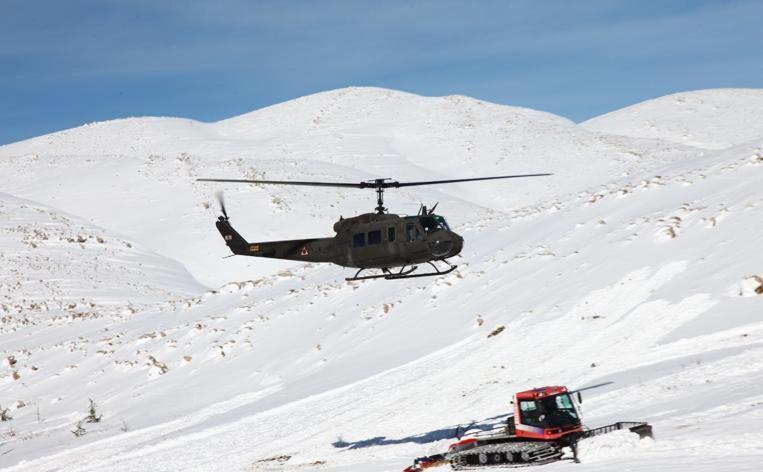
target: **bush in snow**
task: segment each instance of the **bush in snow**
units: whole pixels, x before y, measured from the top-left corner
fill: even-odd
[[[100,422],[102,416],[101,415],[97,415],[96,409],[96,405],[92,399],[89,399],[90,404],[89,408],[89,412],[88,416],[86,416],[84,420],[89,423],[95,423]]]

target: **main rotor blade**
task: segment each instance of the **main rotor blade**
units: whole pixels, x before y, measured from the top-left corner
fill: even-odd
[[[546,173],[542,173],[540,174],[508,175],[504,176],[481,177],[477,178],[455,179],[431,181],[411,182],[401,183],[395,182],[385,183],[384,186],[395,187],[401,187],[414,186],[438,184],[442,184],[473,181],[490,180],[498,179],[519,178],[530,177],[549,176],[554,174]]]
[[[299,181],[279,181],[257,180],[229,179],[218,179],[200,178],[196,181],[219,182],[239,183],[262,184],[295,185],[300,186],[340,187],[351,188],[366,188],[369,184],[361,183],[343,183],[321,182]]]
[[[355,183],[327,182],[301,181],[281,181],[259,180],[231,179],[218,179],[202,178],[196,179],[197,181],[218,182],[238,183],[261,184],[293,185],[300,186],[336,187],[351,188],[365,188],[380,189],[414,186],[442,184],[476,181],[502,179],[546,176],[553,175],[549,173],[542,173],[540,174],[530,174],[498,176],[471,178],[428,181],[409,182],[387,181],[389,179],[376,179]]]
[[[608,381],[606,382],[605,382],[580,388],[570,391],[570,393],[580,392],[592,389],[598,388],[609,385],[615,383],[612,381]]]

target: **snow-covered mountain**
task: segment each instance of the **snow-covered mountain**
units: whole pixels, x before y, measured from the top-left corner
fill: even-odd
[[[583,128],[593,131],[625,136],[660,139],[707,149],[720,149],[760,138],[763,134],[763,124],[760,120],[760,114],[763,109],[763,89],[712,89],[708,90],[674,94],[647,101],[591,119],[581,124]]]
[[[532,110],[491,104],[464,97],[427,98],[383,89],[352,88],[313,95],[228,120],[210,124],[171,118],[138,118],[98,123],[0,147],[0,156],[15,176],[7,183],[6,191],[77,215],[143,243],[156,252],[182,262],[197,279],[211,287],[233,281],[270,274],[293,265],[279,261],[232,261],[221,265],[219,258],[227,254],[213,225],[219,210],[214,200],[215,190],[225,190],[233,220],[251,241],[328,235],[339,216],[369,211],[376,205],[372,191],[238,186],[194,182],[196,177],[215,177],[358,181],[388,176],[402,181],[517,173],[554,172],[553,178],[495,183],[453,185],[387,192],[388,207],[402,213],[416,213],[420,202],[440,201],[455,223],[463,223],[467,215],[487,215],[577,192],[602,183],[600,179],[642,172],[686,156],[697,151],[674,143],[610,136],[585,131],[564,118]]]
[[[590,392],[584,404],[586,421],[591,427],[613,420],[648,420],[655,426],[656,442],[617,435],[583,444],[581,470],[756,470],[763,445],[761,414],[763,375],[763,257],[758,249],[763,221],[763,130],[755,130],[763,115],[757,90],[716,90],[684,93],[636,105],[578,125],[551,114],[457,97],[429,98],[381,89],[351,88],[313,95],[213,124],[170,118],[136,118],[98,123],[0,147],[0,167],[6,177],[0,200],[0,230],[3,375],[0,404],[13,419],[0,424],[0,465],[13,470],[259,470],[400,471],[414,457],[446,449],[457,426],[507,413],[512,392],[547,384],[585,385],[611,380],[611,385]],[[217,212],[212,194],[224,187],[233,223],[251,240],[328,235],[334,219],[372,208],[374,195],[355,190],[220,186],[195,182],[196,177],[213,177],[359,181],[382,176],[404,180],[548,171],[553,177],[498,183],[466,184],[388,192],[387,206],[399,212],[416,212],[419,201],[436,202],[467,242],[456,272],[440,278],[346,283],[341,268],[241,258],[222,259],[227,250],[212,224]],[[78,438],[70,432],[87,413],[88,399],[95,400],[102,421],[82,424],[88,433]],[[561,462],[543,467],[553,471],[572,466]]]

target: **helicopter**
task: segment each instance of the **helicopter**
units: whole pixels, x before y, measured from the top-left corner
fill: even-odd
[[[377,195],[377,205],[374,212],[347,218],[341,218],[332,226],[337,235],[330,237],[262,242],[249,242],[232,227],[221,192],[218,196],[222,214],[216,221],[216,226],[233,255],[241,255],[320,263],[333,263],[340,266],[358,269],[354,276],[344,279],[350,281],[373,279],[383,279],[390,280],[445,275],[456,269],[448,260],[460,253],[463,247],[463,238],[451,229],[444,216],[435,213],[437,204],[428,210],[423,204],[416,216],[389,214],[383,199],[385,189],[418,186],[501,179],[548,176],[553,174],[543,173],[413,182],[400,182],[385,178],[381,178],[353,183],[331,182],[254,180],[201,178],[196,181],[210,182],[374,189]],[[433,268],[431,272],[416,272],[420,265],[425,263]],[[365,270],[374,269],[381,271],[370,275],[361,275]]]

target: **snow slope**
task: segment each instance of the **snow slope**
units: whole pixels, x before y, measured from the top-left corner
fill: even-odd
[[[698,91],[678,93],[650,100],[593,118],[580,124],[582,128],[597,132],[634,137],[663,139],[678,143],[709,149],[720,149],[760,138],[763,133],[763,123],[759,120],[763,108],[763,89],[711,89]]]
[[[459,215],[490,214],[598,185],[602,175],[613,176],[639,172],[688,156],[696,150],[668,142],[609,136],[585,131],[563,118],[533,110],[492,104],[460,96],[430,98],[375,88],[350,88],[313,95],[216,123],[204,123],[172,118],[135,118],[94,124],[0,147],[0,155],[11,178],[5,183],[7,192],[62,209],[146,244],[152,250],[183,263],[197,279],[211,287],[235,280],[271,274],[294,265],[275,261],[229,261],[223,267],[219,258],[227,254],[212,223],[219,211],[213,197],[215,190],[225,190],[234,223],[250,241],[328,236],[338,216],[370,211],[376,204],[371,191],[211,184],[194,182],[195,177],[214,177],[357,181],[385,177],[408,181],[523,173],[554,172],[554,176],[542,179],[425,187],[386,192],[387,206],[400,213],[416,213],[420,202],[448,201],[442,206],[457,224]]]
[[[349,89],[308,97],[220,123],[191,125],[226,130],[220,146],[252,145],[242,163],[199,155],[184,162],[169,138],[153,158],[130,155],[121,142],[126,128],[116,126],[115,154],[87,150],[88,140],[109,143],[106,130],[97,141],[85,129],[70,131],[79,148],[27,151],[37,140],[0,149],[14,195],[36,196],[50,207],[3,195],[0,246],[5,267],[3,287],[24,287],[34,278],[54,279],[33,325],[16,315],[3,317],[1,403],[14,419],[0,424],[0,465],[15,471],[259,470],[399,471],[418,456],[443,451],[459,426],[499,421],[513,392],[550,383],[577,387],[611,380],[610,386],[588,392],[583,406],[587,425],[595,426],[616,420],[648,420],[655,426],[656,442],[619,434],[583,443],[580,470],[758,470],[763,441],[760,424],[763,380],[763,256],[758,249],[763,220],[763,138],[715,151],[674,145],[669,138],[631,139],[587,131],[552,115],[456,98],[431,99],[375,89]],[[465,109],[479,110],[476,121],[488,127],[514,113],[522,125],[516,133],[469,131],[480,149],[523,149],[523,172],[554,163],[557,174],[583,177],[500,187],[502,206],[488,201],[496,188],[427,190],[426,198],[436,197],[467,243],[457,271],[441,278],[347,283],[340,268],[310,264],[272,270],[250,280],[230,274],[231,259],[209,259],[209,268],[229,281],[211,291],[201,288],[176,263],[143,248],[159,245],[155,233],[212,219],[215,210],[202,208],[212,189],[192,182],[200,171],[245,172],[248,165],[268,166],[268,177],[288,176],[279,164],[293,162],[312,178],[369,178],[362,153],[403,141],[407,150],[437,142],[436,130],[455,147],[459,128],[446,120],[463,114]],[[325,230],[325,207],[367,209],[367,202],[342,201],[350,194],[254,189],[258,199],[232,188],[228,203],[246,201],[239,222],[284,214],[291,227],[267,229],[277,238],[313,226]],[[438,164],[436,153],[396,153],[379,172],[400,168],[415,177],[446,174],[445,162],[472,175],[498,173],[481,151],[444,153],[438,174],[421,174],[420,163]],[[458,108],[435,126],[419,116],[406,125],[384,123],[399,110],[422,110],[428,102]],[[314,101],[335,96],[336,109],[321,113],[321,123],[341,137],[333,147],[309,129]],[[221,240],[213,235],[173,240],[183,249],[182,264]],[[94,399],[103,418],[78,439],[70,432],[87,412],[88,398]],[[66,300],[99,300],[93,316],[68,316]],[[292,143],[292,158],[257,157],[279,139]],[[1,294],[16,305],[35,290],[13,289]],[[557,144],[570,152],[568,160],[550,161],[547,152]],[[80,211],[98,227],[56,209],[51,202]],[[261,197],[267,192],[289,203],[286,209]],[[127,120],[149,133],[148,119]],[[205,134],[188,131],[190,138],[209,143]],[[201,208],[197,212],[181,205],[189,198]],[[543,469],[560,470],[574,466],[559,462]],[[127,228],[139,242],[125,246]],[[114,176],[106,188],[96,186],[107,175]],[[313,142],[327,145],[321,152],[309,150]],[[66,259],[80,265],[62,270]],[[135,208],[152,213],[141,220]],[[144,202],[123,202],[139,194]]]

